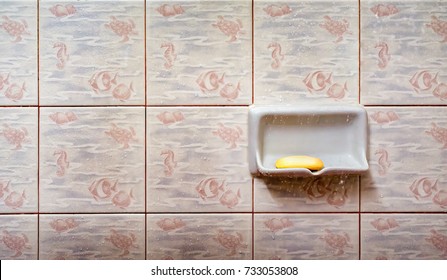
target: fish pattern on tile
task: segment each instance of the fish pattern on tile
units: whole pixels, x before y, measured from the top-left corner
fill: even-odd
[[[359,204],[358,201],[359,194],[358,193],[358,176],[330,176],[311,178],[280,179],[276,178],[257,178],[254,180],[255,204],[255,211],[260,212],[293,212],[297,211],[302,212],[315,212],[328,211],[332,212],[347,211],[358,211]]]
[[[16,260],[20,259],[29,260],[33,260],[37,259],[37,247],[38,249],[37,231],[38,227],[37,222],[37,215],[0,215],[0,259],[5,260]]]
[[[370,168],[367,173],[362,176],[361,183],[362,211],[384,212],[407,211],[428,211],[445,212],[447,207],[447,178],[444,171],[447,167],[446,155],[447,151],[444,147],[447,142],[447,129],[446,109],[442,107],[429,107],[425,108],[417,107],[406,108],[392,107],[368,107],[367,111],[369,116],[369,164]]]
[[[38,113],[37,108],[0,108],[0,115],[2,116],[0,122],[0,213],[12,213],[37,212],[38,190],[37,178],[38,150],[38,133],[37,129],[38,119]]]
[[[358,99],[357,87],[358,83],[358,1],[338,1],[334,2],[322,1],[284,1],[278,2],[267,0],[255,1],[255,43],[254,47],[255,55],[255,104],[268,104],[289,103],[296,104],[304,102],[333,103],[357,103]]]
[[[37,105],[37,20],[37,10],[36,1],[3,1],[0,10],[0,52],[2,55],[0,59],[0,105]]]
[[[165,107],[152,109],[147,111],[148,137],[147,173],[148,193],[147,207],[149,212],[166,212],[175,211],[202,212],[215,211],[219,212],[234,211],[249,211],[251,207],[251,177],[249,173],[246,159],[247,155],[247,112],[246,108],[227,107],[223,108],[207,108]]]
[[[147,58],[150,65],[147,72],[148,103],[156,105],[215,105],[250,104],[252,99],[251,70],[252,61],[251,54],[251,1],[247,0],[236,1],[230,0],[218,2],[206,1],[157,1],[147,2]]]
[[[213,214],[200,215],[196,214],[176,214],[178,215],[147,214],[147,259],[162,259],[191,260],[198,259],[205,260],[236,259],[252,259],[251,250],[252,246],[251,235],[252,223],[250,214]]]
[[[144,108],[135,107],[117,108],[71,108],[41,108],[41,115],[40,182],[41,210],[51,212],[127,212],[144,211],[144,173],[145,168],[144,155],[145,130],[144,125]]]
[[[362,247],[361,259],[386,259],[391,260],[395,259],[402,260],[420,260],[447,259],[447,224],[444,215],[416,214],[361,214],[361,237]]]
[[[358,259],[358,216],[353,214],[313,214],[309,215],[297,214],[255,214],[255,237],[254,241],[255,259],[279,259],[283,260],[292,259]]]
[[[44,105],[141,105],[145,103],[144,74],[144,1],[119,1],[111,5],[107,2],[95,1],[63,1],[43,0],[40,5],[40,102]]]
[[[80,214],[66,215],[59,215],[45,214],[40,216],[40,235],[39,245],[40,259],[54,260],[85,259],[93,260],[100,259],[104,260],[109,259],[113,260],[120,259],[144,259],[145,243],[145,236],[144,229],[145,227],[144,214],[129,214],[125,215],[113,214],[106,215],[98,214],[84,215]]]
[[[427,104],[446,104],[447,96],[447,75],[446,60],[444,54],[447,49],[444,38],[447,33],[446,23],[447,19],[444,15],[447,11],[447,4],[433,1],[408,1],[388,2],[369,0],[361,4],[362,21],[361,25],[362,31],[361,36],[362,46],[361,55],[362,87],[361,100],[362,104],[382,105]]]

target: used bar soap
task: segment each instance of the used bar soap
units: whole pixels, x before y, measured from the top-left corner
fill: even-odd
[[[322,160],[318,158],[314,157],[306,156],[286,156],[288,157],[283,157],[277,160],[275,164],[277,169],[290,168],[305,168],[313,171],[317,171],[322,169],[324,168],[324,164]]]

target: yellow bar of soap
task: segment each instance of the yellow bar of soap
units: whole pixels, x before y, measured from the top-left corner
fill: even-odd
[[[315,157],[305,156],[289,156],[278,159],[276,162],[276,168],[280,169],[285,168],[306,168],[311,170],[316,171],[320,170],[324,168],[324,165],[321,159]]]

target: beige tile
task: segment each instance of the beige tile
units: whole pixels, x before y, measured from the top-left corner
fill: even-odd
[[[161,215],[155,214],[147,216],[147,259],[162,259],[169,260],[173,259],[186,260],[203,260],[252,259],[251,253],[252,249],[252,216],[249,214],[217,214],[213,215],[209,214],[193,214],[189,215],[185,214]]]
[[[0,259],[5,260],[19,260],[17,259],[33,260],[37,259],[38,247],[38,236],[37,231],[38,227],[37,222],[37,215],[0,215]]]

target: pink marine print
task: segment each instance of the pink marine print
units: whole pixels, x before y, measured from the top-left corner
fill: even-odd
[[[112,87],[112,85],[117,83],[117,73],[113,74],[111,71],[103,70],[104,71],[95,72],[97,73],[93,74],[89,81],[89,83],[91,87],[96,94],[109,91]]]
[[[164,65],[165,69],[170,69],[172,68],[177,57],[177,53],[176,55],[174,44],[170,42],[164,42],[166,43],[162,43],[160,48],[165,48],[164,54],[163,54],[165,61]]]
[[[10,192],[9,185],[10,185],[10,181],[6,182],[7,183],[3,182],[0,182],[0,199],[4,197],[4,195]]]
[[[226,190],[224,189],[225,183],[225,179],[220,182],[215,178],[207,178],[202,180],[201,180],[197,186],[196,186],[195,190],[201,199],[205,201],[208,200],[217,198],[220,195]]]
[[[130,206],[130,205],[135,199],[133,195],[133,190],[131,189],[128,193],[122,190],[115,194],[113,198],[112,199],[112,204],[117,207],[124,209]]]
[[[409,189],[417,200],[424,198],[430,197],[432,194],[438,190],[438,180],[431,179],[427,177],[422,177],[422,178],[414,180]]]
[[[222,74],[220,78],[219,77],[216,71],[208,71],[200,74],[200,75],[196,81],[202,93],[210,93],[216,90],[221,86],[219,85],[224,83],[224,77],[225,73]]]
[[[212,134],[217,136],[221,138],[225,142],[230,144],[229,149],[233,149],[237,147],[236,143],[239,141],[243,133],[242,129],[238,126],[232,127],[226,126],[221,123],[218,123],[218,129],[213,131],[212,130]]]
[[[126,234],[119,233],[119,232],[113,229],[111,229],[111,234],[107,237],[105,239],[106,241],[111,242],[114,246],[122,251],[119,257],[124,257],[130,254],[130,249],[133,248],[137,248],[139,247],[135,245],[136,240],[136,236],[132,233],[126,235]]]
[[[13,150],[17,150],[22,148],[22,143],[24,143],[27,139],[28,133],[27,129],[23,127],[19,129],[13,128],[6,124],[3,124],[3,128],[1,132],[0,131],[0,136],[3,136],[10,144],[15,146]]]
[[[445,190],[441,190],[435,194],[432,199],[433,203],[441,207],[442,208],[447,208],[447,191]]]
[[[61,125],[72,122],[73,122],[79,119],[78,118],[75,113],[71,112],[56,112],[54,113],[49,115],[49,118],[55,123],[59,125]]]
[[[69,167],[69,164],[67,152],[63,150],[56,150],[53,154],[53,156],[57,156],[56,163],[56,165],[58,169],[55,174],[59,177],[61,177],[65,175],[66,169],[70,168]]]
[[[388,170],[391,165],[391,163],[389,159],[389,156],[388,151],[383,148],[380,148],[375,151],[375,155],[378,156],[378,160],[377,160],[379,168],[378,173],[381,176],[383,176],[387,174]]]
[[[63,4],[57,4],[50,8],[49,9],[50,11],[54,16],[59,17],[64,17],[75,14],[76,12],[76,8],[71,4],[61,5]]]
[[[394,4],[379,4],[375,6],[374,6],[371,8],[370,9],[373,14],[377,16],[375,17],[384,17],[393,15],[398,13],[399,11]]]
[[[438,142],[442,144],[443,144],[442,149],[447,149],[447,128],[441,127],[434,123],[430,124],[432,125],[431,129],[427,131],[424,132],[429,135],[430,135]]]
[[[64,69],[66,64],[69,59],[69,55],[68,53],[66,44],[61,42],[58,42],[53,45],[53,48],[57,48],[57,52],[56,55],[58,62],[56,65],[59,70],[63,70]]]
[[[114,88],[112,92],[112,96],[116,99],[123,102],[127,100],[131,97],[134,92],[133,86],[131,81],[128,87],[126,84],[122,83],[118,85]]]
[[[222,195],[219,200],[220,204],[230,209],[231,209],[238,205],[240,201],[241,198],[240,189],[238,189],[237,192],[235,192],[231,190],[226,190]]]
[[[98,180],[94,180],[88,189],[91,194],[96,201],[97,201],[110,198],[113,194],[117,192],[117,188],[118,180],[115,180],[107,178],[103,178]]]
[[[345,97],[346,93],[348,90],[347,86],[347,82],[346,81],[343,85],[336,83],[332,84],[327,91],[327,96],[335,100],[339,100]]]
[[[218,18],[217,23],[212,24],[212,26],[217,28],[224,34],[230,37],[228,41],[226,42],[232,42],[236,41],[239,35],[244,34],[244,31],[240,30],[243,28],[241,19],[237,19],[234,21],[224,19],[222,16],[218,16]]]
[[[15,209],[22,207],[25,202],[26,199],[25,190],[23,190],[22,193],[16,192],[17,191],[12,191],[4,200],[5,205],[10,208]]]
[[[326,30],[331,34],[336,36],[338,38],[333,43],[337,43],[343,40],[343,34],[351,34],[353,33],[348,30],[349,26],[349,22],[345,19],[343,19],[339,21],[335,20],[328,16],[324,16],[325,22],[320,24],[320,27]]]
[[[379,42],[381,43],[376,44],[375,48],[378,49],[379,49],[378,56],[379,61],[378,65],[379,69],[383,69],[382,70],[386,68],[391,58],[391,56],[389,53],[389,49],[388,44],[384,42]]]
[[[393,218],[377,218],[370,223],[376,230],[382,233],[387,232],[395,228],[399,227],[399,225],[397,221]]]
[[[348,197],[348,190],[344,185],[341,185],[334,187],[327,197],[326,202],[330,205],[339,208],[345,205]]]
[[[3,28],[7,33],[16,38],[11,42],[18,42],[22,41],[22,35],[27,35],[31,34],[25,30],[28,28],[27,22],[25,20],[17,21],[11,19],[7,16],[2,16],[3,21],[4,22],[0,23],[0,28]]]
[[[56,232],[60,234],[64,232],[67,232],[72,230],[78,227],[79,226],[79,222],[78,222],[73,218],[67,218],[63,219],[53,219],[49,224],[52,229]]]
[[[169,125],[175,123],[180,122],[184,120],[184,116],[182,112],[181,111],[177,111],[171,112],[164,111],[156,116],[159,121],[165,125]]]
[[[350,239],[348,234],[346,232],[338,233],[334,233],[330,230],[329,229],[325,229],[325,234],[319,238],[323,240],[324,240],[328,246],[332,249],[335,256],[339,256],[344,254],[345,252],[345,248],[350,248],[354,247],[350,244]]]
[[[293,222],[288,218],[284,217],[280,218],[272,218],[265,221],[264,220],[264,225],[274,234],[275,234],[288,228],[290,228],[294,226]]]
[[[330,72],[319,71],[315,71],[308,74],[303,81],[307,89],[311,94],[315,91],[323,91],[326,87],[327,85],[331,85],[332,83],[332,73]]]
[[[438,84],[437,77],[438,79],[438,73],[434,73],[427,70],[422,70],[417,72],[416,72],[409,81],[416,93],[418,93],[421,91],[429,90],[430,89],[436,84]]]
[[[442,257],[445,258],[447,258],[447,235],[443,234],[438,231],[434,229],[431,229],[430,232],[431,235],[428,237],[424,239],[431,244],[442,253]]]
[[[156,222],[157,226],[162,230],[166,232],[169,232],[177,230],[182,228],[186,226],[186,224],[182,219],[178,218],[162,218]]]
[[[318,177],[309,181],[304,187],[304,191],[306,192],[306,197],[312,201],[316,200],[323,197],[328,193],[330,189],[329,188],[331,181],[324,180],[322,177]]]
[[[226,233],[221,229],[219,229],[217,234],[213,239],[217,242],[223,247],[229,250],[229,252],[226,256],[232,256],[236,255],[237,251],[239,248],[244,249],[248,247],[246,243],[244,243],[244,239],[241,233],[237,232],[236,233],[235,235],[227,233]]]
[[[432,28],[433,31],[442,37],[443,37],[443,41],[442,39],[441,43],[447,42],[447,21],[441,20],[437,17],[436,16],[432,16],[432,20],[431,23],[425,25],[428,26],[426,27]]]
[[[388,124],[392,122],[396,121],[400,119],[397,113],[393,111],[386,111],[388,112],[381,111],[377,111],[370,115],[371,119],[377,123],[380,124]]]
[[[174,158],[174,156],[175,156],[173,151],[168,149],[169,150],[163,150],[160,155],[163,156],[164,156],[164,163],[163,161],[164,167],[164,172],[165,176],[169,177],[172,176],[174,171],[175,167],[177,167],[177,162]]]
[[[433,90],[432,94],[436,97],[440,99],[442,101],[447,100],[447,84],[443,83],[439,83],[436,88]]]
[[[31,247],[32,246],[28,245],[29,242],[28,238],[25,234],[15,235],[10,233],[6,230],[3,230],[3,232],[1,238],[1,242],[15,254],[11,257],[14,258],[20,257],[25,249],[30,249]]]
[[[239,95],[240,91],[240,83],[239,81],[237,85],[231,84],[233,83],[228,83],[223,86],[219,93],[221,97],[225,98],[226,100],[231,101],[235,100]]]
[[[129,142],[133,140],[136,140],[135,135],[136,137],[136,133],[132,126],[128,129],[120,127],[119,127],[115,124],[112,123],[112,128],[109,130],[104,133],[114,139],[117,143],[122,144],[124,149],[126,149],[130,147]]]
[[[272,61],[271,65],[272,69],[277,69],[281,66],[281,62],[284,58],[284,56],[282,53],[282,48],[280,44],[276,42],[273,42],[269,44],[267,48],[272,50],[272,54],[271,55]]]
[[[156,11],[162,15],[164,17],[169,17],[179,15],[184,13],[185,12],[184,8],[180,5],[176,4],[170,5],[168,4],[164,4],[155,9],[157,10]]]
[[[4,85],[9,85],[9,80],[10,74],[8,73],[9,74],[5,75],[0,74],[0,91],[6,86]]]
[[[279,5],[271,4],[273,5],[269,5],[264,8],[263,9],[267,15],[268,15],[271,17],[278,17],[286,15],[291,13],[292,11],[292,10],[287,4]]]
[[[22,99],[26,91],[25,82],[23,82],[23,83],[21,86],[15,83],[12,84],[8,87],[4,93],[5,97],[15,102]]]
[[[129,41],[129,36],[132,35],[138,35],[138,31],[135,31],[135,26],[136,28],[134,21],[130,19],[126,21],[119,20],[115,17],[111,15],[111,21],[103,26],[107,27],[106,28],[110,29],[117,35],[122,37],[121,43],[123,43]]]

